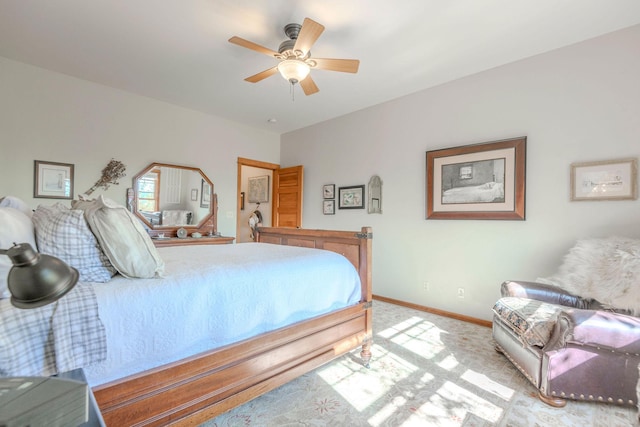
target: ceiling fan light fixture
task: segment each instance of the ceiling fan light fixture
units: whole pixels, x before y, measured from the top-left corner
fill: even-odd
[[[280,62],[277,67],[283,78],[293,84],[297,83],[305,79],[309,75],[310,71],[310,66],[303,61],[296,59],[287,59]]]

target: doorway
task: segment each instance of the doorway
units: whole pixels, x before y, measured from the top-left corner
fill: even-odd
[[[237,208],[236,239],[238,243],[253,241],[249,220],[255,210],[259,208],[263,226],[301,227],[302,222],[303,176],[303,166],[298,166],[283,168],[276,164],[242,158],[238,158]],[[267,203],[263,202],[257,203],[249,198],[249,180],[263,181],[266,177],[270,189]]]
[[[272,192],[268,192],[268,201],[263,201],[258,203],[254,200],[250,201],[248,192],[249,182],[249,178],[256,179],[260,179],[266,176],[268,180],[268,188],[272,188],[273,184],[273,174],[275,170],[279,169],[279,165],[271,163],[242,158],[238,158],[238,186],[237,193],[238,205],[237,203],[236,242],[239,243],[252,242],[251,232],[249,224],[249,220],[253,212],[257,209],[261,212],[262,224],[266,226],[272,226],[272,203],[273,201]]]

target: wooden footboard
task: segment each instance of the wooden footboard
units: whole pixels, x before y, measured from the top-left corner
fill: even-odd
[[[371,228],[365,227],[359,232],[271,228],[259,228],[257,241],[286,245],[311,247],[329,250],[345,255],[358,269],[362,284],[362,296],[359,304],[308,320],[237,343],[204,353],[96,387],[93,391],[107,426],[197,425],[213,417],[250,400],[324,364],[337,357],[362,345],[361,357],[366,366],[371,356],[370,349],[372,333],[371,247],[372,237]]]

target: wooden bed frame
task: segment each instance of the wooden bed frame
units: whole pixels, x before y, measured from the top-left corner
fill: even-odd
[[[93,392],[107,426],[197,425],[284,384],[293,379],[318,367],[341,355],[362,345],[361,358],[366,367],[371,356],[372,320],[371,260],[372,234],[370,227],[365,227],[359,232],[273,228],[261,227],[256,238],[260,242],[325,249],[340,253],[349,259],[358,270],[362,283],[360,303],[240,342],[200,354],[93,388]]]

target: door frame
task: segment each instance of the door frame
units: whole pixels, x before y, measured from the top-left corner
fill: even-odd
[[[279,164],[272,163],[261,161],[238,157],[237,162],[237,197],[236,212],[236,236],[240,236],[240,214],[241,202],[240,195],[241,197],[242,179],[242,166],[247,166],[270,170],[273,172],[274,171],[280,168]],[[272,185],[271,192],[271,200],[273,200],[273,192],[274,190]]]

